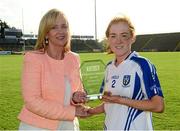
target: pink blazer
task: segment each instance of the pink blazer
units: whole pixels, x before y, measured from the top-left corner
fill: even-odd
[[[46,53],[36,52],[27,52],[24,57],[24,61],[22,77],[22,92],[24,101],[24,105],[18,117],[22,121],[26,123],[37,127],[51,129],[56,130],[60,121],[63,120],[73,121],[75,117],[75,107],[71,105],[64,106],[64,94],[65,88],[64,77],[65,75],[69,79],[71,86],[71,90],[73,94],[77,90],[83,90],[82,84],[80,80],[80,75],[79,71],[80,63],[79,57],[76,53],[70,52],[66,53],[64,60],[56,60],[49,57]]]

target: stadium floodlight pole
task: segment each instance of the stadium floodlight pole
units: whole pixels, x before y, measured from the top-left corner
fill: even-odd
[[[22,31],[24,35],[24,18],[23,7],[22,9]],[[23,44],[23,50],[25,53],[25,46],[26,48],[24,37],[23,40],[24,41]]]
[[[22,28],[24,34],[24,18],[23,7],[22,9]]]
[[[96,0],[94,0],[94,11],[95,15],[94,13],[95,17],[95,41],[97,41],[97,25],[96,12]]]
[[[2,36],[2,22],[0,18],[0,39]]]

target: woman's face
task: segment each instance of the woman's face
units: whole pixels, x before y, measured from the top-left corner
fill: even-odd
[[[49,45],[53,46],[64,47],[67,42],[69,38],[69,29],[68,24],[66,20],[63,16],[60,15],[57,19],[54,25],[49,32],[48,31],[47,37],[49,40]]]
[[[120,22],[112,24],[109,30],[109,34],[108,41],[110,48],[112,51],[112,53],[113,51],[118,58],[118,56],[120,57],[128,55],[131,51],[131,46],[134,41],[134,39],[131,34],[129,28],[128,24],[124,22]]]

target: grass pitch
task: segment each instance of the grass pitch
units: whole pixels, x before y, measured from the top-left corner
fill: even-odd
[[[153,121],[155,130],[176,130],[180,129],[180,71],[180,52],[145,52],[140,54],[150,59],[152,63],[154,63],[157,69],[158,74],[161,84],[164,95],[165,103],[165,112],[161,114],[153,113]],[[17,120],[17,116],[20,111],[22,107],[23,102],[20,90],[20,81],[22,65],[22,59],[23,59],[21,55],[6,55],[4,56],[0,56],[0,130],[18,130],[19,121]],[[102,113],[101,115],[95,116],[85,119],[80,119],[80,130],[102,130],[103,126],[104,116]],[[104,53],[80,53],[81,62],[86,60],[101,59],[106,63],[111,60],[112,60],[113,56],[111,55],[107,55]],[[93,106],[99,105],[100,101],[93,101],[87,104]]]

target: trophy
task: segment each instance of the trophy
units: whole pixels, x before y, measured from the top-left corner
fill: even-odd
[[[100,90],[100,89],[104,76],[105,65],[102,60],[87,60],[89,61],[84,61],[81,65],[80,70],[81,68],[81,72],[82,82],[85,90],[86,90],[87,94],[87,98],[88,100],[92,100],[101,99],[102,98],[102,94],[100,92],[99,94]]]

